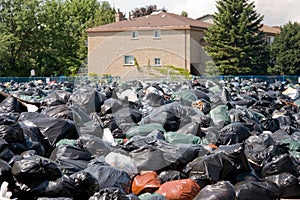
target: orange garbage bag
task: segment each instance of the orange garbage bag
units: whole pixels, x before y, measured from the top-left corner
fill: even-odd
[[[156,172],[150,171],[146,171],[148,172],[143,172],[135,177],[132,183],[132,193],[138,195],[147,192],[152,193],[156,191],[160,186],[161,184],[159,180],[158,181],[158,176]]]
[[[159,189],[155,192],[162,195],[168,200],[193,200],[193,199],[200,191],[200,186],[194,181],[190,179],[183,179],[179,180],[176,180],[167,182],[161,185]]]

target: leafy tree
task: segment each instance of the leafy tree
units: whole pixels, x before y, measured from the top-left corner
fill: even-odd
[[[86,59],[87,51],[86,43],[87,39],[86,29],[92,27],[113,22],[115,11],[108,2],[103,1],[101,3],[96,0],[2,0],[0,3],[0,68],[1,66],[0,76],[30,76],[30,69],[35,69],[37,76],[54,76],[76,74],[78,68],[84,64]]]
[[[275,38],[274,42],[271,47],[271,53],[274,58],[274,62],[275,66],[268,69],[269,73],[277,75],[300,75],[300,25],[297,23],[288,22],[287,24],[282,27],[280,32]]]
[[[40,32],[39,27],[40,27],[39,18],[38,18],[41,11],[41,0],[2,0],[0,3],[0,63],[1,69],[0,76],[30,76],[30,69],[35,67],[36,63],[35,57],[39,49],[40,42],[39,37]]]
[[[153,12],[157,11],[158,10],[156,5],[151,5],[144,7],[136,8],[130,12],[130,17],[132,18],[136,18],[144,16],[149,15]]]
[[[208,54],[213,60],[215,64],[214,65],[210,64],[208,71],[219,71],[220,74],[226,75],[249,74],[265,74],[270,61],[267,44],[264,41],[264,35],[261,30],[263,17],[255,11],[255,7],[253,2],[248,3],[248,0],[217,0],[216,5],[218,11],[213,15],[214,19],[214,24],[209,27],[205,35],[205,39],[208,44],[205,48]],[[215,68],[217,69],[210,69]]]
[[[182,11],[181,14],[181,16],[188,17],[188,13],[186,11]]]

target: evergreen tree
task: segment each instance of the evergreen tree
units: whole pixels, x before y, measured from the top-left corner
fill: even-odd
[[[265,74],[270,60],[269,53],[267,45],[264,41],[264,35],[261,30],[263,17],[255,11],[255,7],[253,2],[248,3],[248,0],[217,0],[216,5],[218,11],[213,15],[214,19],[214,24],[209,27],[205,35],[205,39],[208,44],[205,49],[214,62],[214,64],[209,64],[207,71],[219,71],[219,73],[225,75],[258,74]]]
[[[279,34],[275,36],[275,40],[271,47],[271,53],[274,60],[274,67],[268,69],[269,73],[277,75],[300,75],[300,25],[295,22],[290,22],[280,28],[282,29]]]

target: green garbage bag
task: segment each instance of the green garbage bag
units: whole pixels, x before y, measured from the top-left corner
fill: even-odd
[[[138,196],[140,200],[153,200],[151,199],[160,200],[166,200],[166,198],[160,194],[156,193],[144,193]]]
[[[182,105],[187,106],[191,106],[192,102],[193,102],[197,100],[197,97],[193,91],[189,90],[180,90],[178,91],[173,93],[173,98],[176,100],[180,100]]]
[[[229,114],[228,111],[228,107],[225,105],[220,105],[216,107],[215,108],[210,110],[209,115],[213,121],[215,125],[220,124],[229,124],[230,122]]]
[[[162,125],[157,123],[151,123],[147,124],[142,124],[144,125],[130,127],[126,132],[126,138],[129,139],[134,136],[137,135],[142,136],[146,136],[154,130],[159,130],[163,132],[164,133],[166,132]]]
[[[201,144],[202,142],[200,137],[190,134],[181,133],[173,132],[168,132],[164,134],[165,138],[166,141],[172,144]]]

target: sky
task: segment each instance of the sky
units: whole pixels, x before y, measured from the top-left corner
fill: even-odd
[[[182,11],[186,11],[189,17],[194,18],[198,18],[204,15],[208,14],[212,14],[217,11],[215,4],[216,0],[150,0],[106,0],[114,7],[124,13],[125,13],[128,18],[128,12],[136,8],[144,7],[150,5],[157,5],[158,8],[165,8],[168,12],[177,14],[181,14]],[[290,21],[293,22],[300,22],[300,14],[299,10],[300,6],[300,0],[249,0],[255,2],[255,8],[258,13],[264,16],[264,21],[262,22],[266,25],[275,26],[280,26],[285,24]]]

